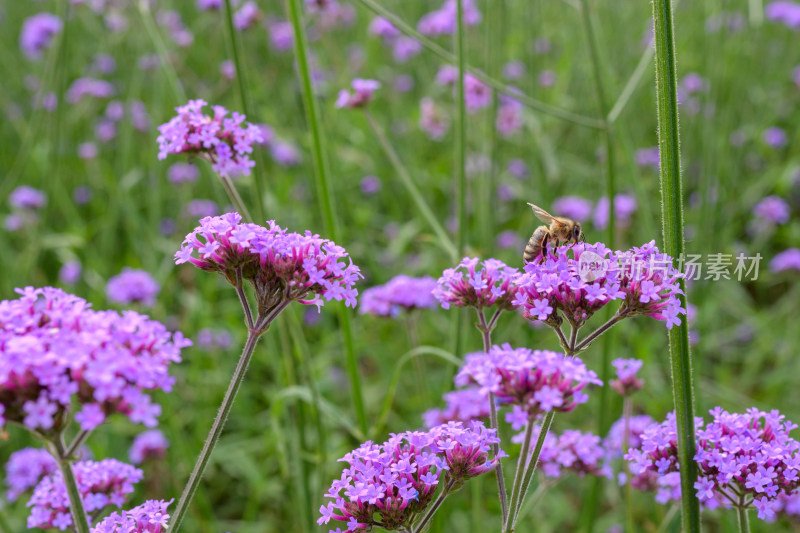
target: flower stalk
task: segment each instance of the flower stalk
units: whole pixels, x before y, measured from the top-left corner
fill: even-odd
[[[677,93],[677,73],[672,0],[653,0],[653,15],[655,35],[655,48],[658,137],[660,160],[662,223],[665,252],[672,257],[680,258],[684,253],[683,200],[682,192]],[[684,319],[681,324],[669,330],[669,344],[673,391],[676,415],[682,498],[682,530],[687,533],[696,533],[700,531],[700,515],[699,500],[695,497],[694,484],[697,479],[697,467],[695,460],[694,394],[692,382],[692,373],[687,323]],[[682,292],[678,297],[682,307],[686,309],[686,299],[683,295],[684,281],[679,279],[679,285]]]
[[[82,499],[71,464],[72,458],[68,453],[63,438],[63,433],[59,432],[52,440],[47,443],[48,449],[58,465],[70,503],[69,505],[74,527],[76,533],[89,533],[89,527],[88,518],[85,511]]]

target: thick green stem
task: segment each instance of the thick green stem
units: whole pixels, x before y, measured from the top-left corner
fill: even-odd
[[[463,0],[456,0],[457,15],[456,49],[458,72],[455,157],[455,186],[457,205],[457,247],[459,254],[463,255],[465,248],[468,231],[468,225],[466,209],[466,199],[467,189],[465,164],[466,154],[466,116],[464,76],[466,67],[464,43]]]
[[[200,483],[213,451],[221,435],[239,389],[243,381],[256,345],[263,331],[250,330],[247,340],[244,346],[243,351],[228,387],[216,417],[213,422],[207,438],[196,462],[170,521],[168,532],[173,533],[178,531],[194,495]]]
[[[225,190],[227,195],[234,205],[237,211],[247,220],[252,222],[254,220],[230,178],[226,177],[220,177],[222,185]]]
[[[448,481],[445,485],[442,491],[434,501],[420,520],[411,529],[413,533],[422,533],[427,525],[441,506],[449,494],[452,488],[452,483]]]
[[[231,0],[225,0],[225,14],[227,35],[230,46],[235,68],[235,75],[239,92],[242,113],[252,121],[251,109],[247,87],[247,72],[239,51],[238,32],[236,32],[233,23],[233,12]],[[258,161],[253,171],[254,180],[256,191],[256,203],[258,216],[259,220],[263,220],[265,216],[263,197],[263,174],[266,170],[262,167],[264,162],[261,150],[256,150],[254,155]]]
[[[604,122],[567,111],[547,104],[522,94],[515,88],[508,86],[473,67],[468,66],[467,71],[488,86],[495,90],[507,95],[512,96],[523,105],[539,112],[579,125],[596,129],[604,129]],[[358,0],[361,4],[374,13],[387,19],[401,32],[416,39],[422,46],[450,64],[458,64],[457,57],[417,31],[410,25],[382,6],[375,0]]]
[[[386,135],[383,129],[369,111],[365,111],[365,115],[370,126],[389,160],[417,208],[428,223],[452,261],[457,261],[458,253],[456,246],[429,206],[416,184]]]
[[[71,462],[72,458],[66,453],[66,448],[63,439],[63,434],[59,434],[53,441],[48,442],[48,449],[56,461],[60,470],[70,503],[70,510],[73,522],[73,527],[76,533],[89,533],[89,523],[78,487],[77,482],[72,469]]]
[[[677,95],[677,79],[672,0],[653,0],[653,15],[655,35],[656,85],[658,118],[663,236],[665,253],[674,258],[678,258],[684,255],[683,204],[679,142],[679,129]],[[694,484],[697,478],[697,467],[695,461],[694,395],[687,323],[684,319],[680,325],[669,330],[669,342],[673,392],[676,415],[682,496],[682,528],[685,533],[696,533],[700,531],[700,515],[699,500],[695,497]],[[682,296],[686,284],[680,279],[680,302],[682,307],[686,308],[686,298]]]
[[[307,122],[311,132],[316,186],[318,201],[322,211],[325,229],[332,240],[337,241],[339,237],[337,219],[334,207],[334,198],[329,186],[329,178],[330,174],[326,146],[322,130],[322,120],[314,94],[308,55],[307,38],[302,19],[301,0],[287,0],[289,16],[293,27],[295,52],[302,89],[302,93]],[[346,364],[350,381],[354,407],[361,431],[366,435],[368,426],[356,356],[351,323],[347,308],[339,306],[338,314],[339,322],[343,337],[346,356]]]
[[[542,422],[538,438],[532,455],[524,474],[516,505],[512,501],[509,510],[509,519],[506,524],[505,529],[505,533],[512,533],[515,529],[520,510],[523,504],[536,469],[540,454],[544,444],[545,439],[548,433],[555,415],[555,411],[551,410],[545,416]]]
[[[488,324],[483,310],[477,310],[479,330],[482,335],[484,353],[488,353],[491,348],[491,333],[500,314],[499,309],[494,315]],[[508,498],[505,484],[504,475],[501,462],[499,460],[495,470],[499,498],[501,505],[503,523],[507,522],[508,512]],[[494,394],[490,393],[488,398],[490,410],[490,428],[494,430],[499,438],[497,407]],[[499,443],[495,443],[491,445],[493,456],[497,458],[499,451]]]
[[[528,464],[528,457],[530,453],[531,443],[535,421],[532,416],[527,422],[522,447],[518,461],[512,488],[510,500],[512,509],[516,510],[521,506],[519,500],[522,487],[522,482],[525,470]],[[510,525],[508,517],[504,517],[504,527],[508,532]],[[518,515],[518,511],[514,513]]]
[[[738,527],[738,533],[750,533],[749,519],[747,507],[740,507],[737,509]]]

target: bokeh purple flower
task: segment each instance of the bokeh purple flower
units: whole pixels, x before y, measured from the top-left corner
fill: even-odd
[[[643,387],[643,381],[636,376],[637,372],[641,369],[643,362],[638,359],[616,359],[612,362],[617,378],[609,383],[614,391],[623,396],[627,396],[639,390]]]
[[[136,436],[128,453],[131,463],[138,465],[146,461],[154,459],[163,459],[169,446],[169,442],[162,432],[157,429],[152,429],[141,433]]]
[[[44,476],[54,473],[58,469],[58,465],[49,452],[44,448],[22,448],[12,453],[5,466],[5,483],[8,487],[5,494],[7,502],[14,502],[24,493],[36,486]]]
[[[770,262],[769,267],[770,271],[775,272],[779,272],[787,270],[800,270],[800,248],[789,248],[775,255]]]
[[[358,108],[366,106],[371,100],[374,92],[380,88],[381,84],[377,80],[356,78],[351,81],[352,91],[344,89],[340,91],[335,104],[337,108]]]
[[[25,55],[30,59],[38,59],[42,54],[43,50],[51,45],[54,35],[61,32],[63,24],[59,17],[50,13],[42,12],[28,18],[23,22],[20,34],[20,47]]]
[[[757,203],[753,208],[753,214],[759,218],[766,222],[778,224],[784,224],[788,222],[791,214],[789,205],[785,200],[778,196],[772,195],[764,198]]]
[[[118,304],[123,305],[138,304],[147,307],[155,306],[155,299],[160,291],[160,286],[148,272],[127,267],[125,267],[120,274],[111,278],[106,285],[106,294],[109,301]]]
[[[433,295],[433,291],[437,286],[437,281],[430,276],[420,277],[412,277],[405,275],[398,275],[385,284],[369,288],[362,294],[359,309],[360,314],[370,314],[378,316],[397,316],[403,311],[409,312],[418,309],[430,309],[435,307],[437,302]]]

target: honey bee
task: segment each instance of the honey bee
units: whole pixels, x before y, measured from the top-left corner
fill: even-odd
[[[536,258],[544,253],[549,243],[553,243],[556,247],[562,243],[585,241],[585,237],[580,223],[569,218],[553,216],[541,208],[533,204],[528,203],[532,208],[534,213],[538,219],[545,223],[549,224],[549,227],[544,225],[540,226],[534,231],[525,248],[523,258],[525,263],[531,262]]]

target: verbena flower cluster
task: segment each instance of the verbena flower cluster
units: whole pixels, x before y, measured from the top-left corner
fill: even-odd
[[[132,463],[137,465],[151,459],[161,459],[166,455],[166,451],[169,446],[169,441],[159,429],[149,430],[137,435],[129,451],[129,458]]]
[[[499,457],[490,457],[490,446],[499,442],[495,430],[486,429],[481,423],[464,424],[452,422],[431,429],[427,432],[407,432],[394,435],[382,444],[367,442],[341,459],[349,465],[343,472],[340,479],[334,480],[325,496],[333,500],[320,508],[321,515],[318,524],[329,523],[331,519],[346,523],[345,533],[352,533],[377,527],[394,530],[409,526],[430,504],[439,485],[455,488],[468,479],[493,470],[498,465]]]
[[[619,315],[627,317],[644,314],[666,322],[668,328],[681,324],[679,315],[687,313],[680,305],[678,295],[682,294],[678,282],[684,276],[674,268],[672,258],[659,252],[653,241],[625,252],[609,250],[601,242],[594,245],[583,243],[559,247],[554,251],[549,246],[546,255],[525,265],[525,273],[517,279],[518,292],[513,304],[521,307],[526,318],[556,325],[560,323],[559,311],[574,325],[580,326],[597,311],[612,301],[620,301]]]
[[[90,533],[166,533],[170,516],[167,510],[172,501],[148,500],[143,504],[126,511],[114,512],[99,522],[92,528]]]
[[[267,301],[274,304],[286,299],[319,306],[330,300],[345,301],[346,306],[355,307],[358,292],[354,285],[361,276],[359,268],[351,262],[345,249],[308,231],[304,234],[290,233],[269,220],[267,227],[242,222],[242,217],[234,212],[217,217],[206,217],[200,220],[200,225],[186,237],[175,257],[176,264],[189,262],[201,269],[220,273],[235,285],[237,270],[245,280],[252,282],[261,303]]]
[[[113,459],[106,459],[100,462],[88,461],[81,461],[72,466],[79,491],[87,514],[91,516],[109,505],[122,506],[127,496],[134,491],[134,484],[142,480],[143,475],[141,470]],[[69,499],[60,471],[43,479],[37,486],[28,504],[31,509],[31,513],[28,519],[28,527],[68,529],[73,523],[69,507]]]
[[[697,496],[707,507],[722,504],[742,507],[755,506],[760,519],[771,519],[777,507],[776,500],[779,494],[789,495],[800,486],[800,443],[787,434],[797,427],[776,411],[764,412],[752,407],[743,414],[732,414],[718,407],[710,411],[713,421],[703,427],[702,419],[696,419],[697,452],[694,458],[698,466],[699,477],[695,485]],[[670,415],[664,423],[651,425],[642,436],[641,450],[631,449],[626,458],[631,461],[631,468],[634,473],[649,470],[661,475],[680,471],[677,456],[677,435],[674,415]]]
[[[335,104],[337,108],[354,108],[363,107],[371,101],[373,93],[380,88],[380,84],[377,80],[356,78],[351,81],[352,91],[345,89],[340,91]]]
[[[509,310],[515,308],[514,299],[515,286],[514,282],[519,275],[519,271],[496,259],[488,259],[482,262],[477,258],[465,257],[456,268],[446,269],[437,282],[437,286],[433,291],[433,295],[441,304],[444,309],[448,309],[452,305],[459,307],[472,307],[479,309],[495,306],[500,309]]]
[[[433,295],[433,291],[437,285],[436,280],[429,276],[419,277],[414,277],[403,275],[398,275],[385,284],[369,288],[362,294],[359,309],[359,313],[383,316],[397,316],[403,311],[411,311],[415,309],[429,309],[435,307],[437,302]]]
[[[611,477],[610,466],[604,462],[607,454],[600,437],[589,433],[585,433],[575,430],[568,430],[559,435],[549,432],[546,436],[539,458],[539,466],[546,477],[560,478],[564,470],[573,472],[580,476],[591,475]],[[534,432],[534,438],[538,438],[539,429]],[[534,440],[531,447],[536,446]]]
[[[583,389],[590,384],[602,385],[595,372],[588,370],[582,361],[575,357],[566,357],[560,353],[544,350],[532,350],[525,348],[512,348],[508,343],[501,346],[493,346],[488,353],[480,352],[466,356],[466,362],[459,371],[455,379],[458,385],[474,384],[480,387],[481,392],[494,395],[500,402],[521,407],[528,417],[535,417],[552,410],[563,412],[571,411],[578,405],[589,400]]]
[[[432,427],[452,421],[468,422],[487,419],[490,415],[489,395],[476,386],[468,386],[468,387],[443,394],[445,405],[444,409],[432,409],[423,414],[424,423],[426,427]]]
[[[5,493],[7,502],[14,502],[25,492],[37,485],[44,476],[51,474],[58,469],[57,463],[47,450],[39,448],[24,448],[11,454],[5,466],[5,484],[9,487]]]
[[[221,106],[213,106],[213,116],[204,115],[201,110],[208,104],[200,99],[189,101],[187,105],[176,108],[178,115],[158,128],[160,133],[157,140],[159,147],[158,159],[165,159],[168,154],[188,154],[204,158],[212,163],[212,168],[222,176],[249,175],[251,169],[255,164],[250,158],[254,144],[262,141],[261,128],[245,122],[245,115],[235,112],[228,118],[228,110]]]
[[[629,395],[641,389],[644,383],[636,375],[643,365],[643,361],[636,359],[617,359],[612,362],[617,375],[616,379],[610,382],[610,386],[619,394],[623,396]]]
[[[170,390],[175,380],[168,374],[169,364],[180,361],[180,350],[192,343],[178,332],[172,334],[160,323],[134,312],[95,311],[82,299],[55,288],[28,288],[18,289],[19,299],[0,301],[0,410],[0,428],[7,421],[19,423],[38,432],[59,431],[66,422],[65,414],[75,399],[83,406],[74,416],[82,429],[90,430],[102,423],[107,416],[117,412],[127,415],[132,422],[154,426],[161,407],[152,403],[145,391],[155,389]]]
[[[160,286],[148,272],[125,267],[119,275],[110,278],[106,286],[106,294],[109,301],[122,305],[139,304],[149,307],[155,305],[155,299],[160,290]]]

